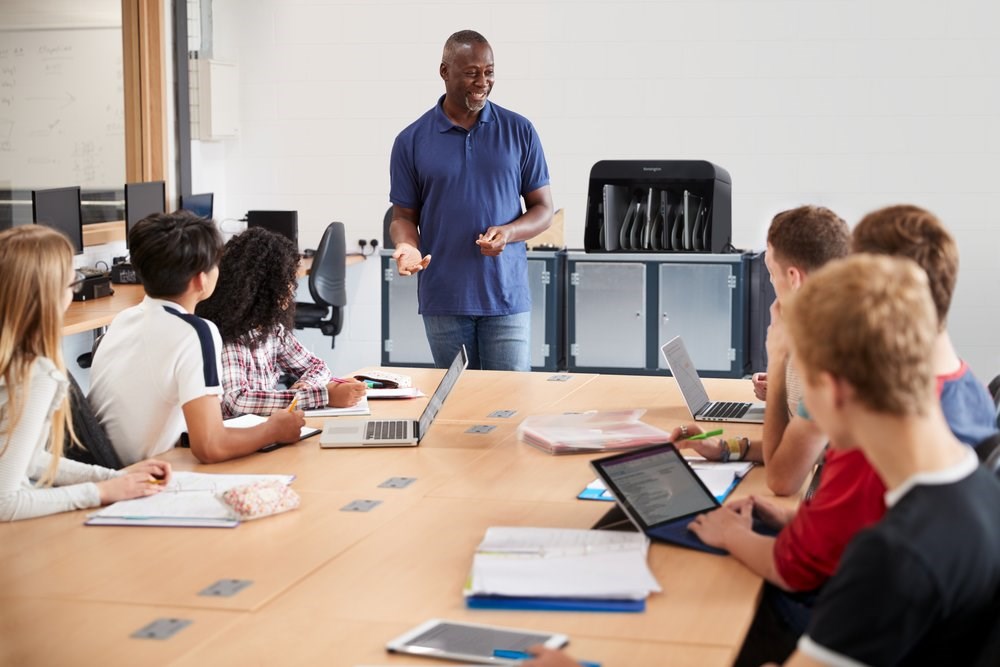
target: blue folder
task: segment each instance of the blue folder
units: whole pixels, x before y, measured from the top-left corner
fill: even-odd
[[[472,595],[465,598],[467,607],[472,609],[517,610],[562,611],[617,612],[637,613],[645,611],[645,599],[635,600],[601,599],[549,598],[499,596],[485,595]]]

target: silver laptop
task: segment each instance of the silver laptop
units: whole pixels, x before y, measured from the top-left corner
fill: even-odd
[[[353,420],[331,419],[326,421],[320,440],[320,447],[327,448],[406,446],[416,446],[426,434],[441,408],[445,400],[451,392],[468,363],[466,351],[463,346],[432,395],[427,406],[418,420],[407,419]]]
[[[711,401],[680,336],[676,336],[661,347],[661,352],[673,375],[694,419],[698,421],[720,421],[763,424],[765,407],[762,402]]]

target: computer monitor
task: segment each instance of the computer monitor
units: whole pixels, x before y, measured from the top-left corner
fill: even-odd
[[[69,238],[76,254],[81,254],[83,250],[83,239],[81,205],[81,190],[79,186],[32,191],[32,204],[33,220],[35,224],[42,224],[53,228],[61,232]]]
[[[272,211],[256,210],[247,212],[247,228],[260,227],[264,228],[288,238],[298,247],[298,234],[297,211]]]
[[[213,218],[214,193],[205,193],[203,194],[181,195],[180,200],[180,209],[189,211],[200,217],[207,218]]]
[[[125,206],[126,228],[126,240],[137,222],[153,214],[161,214],[165,212],[165,182],[161,181],[133,183],[125,183]]]

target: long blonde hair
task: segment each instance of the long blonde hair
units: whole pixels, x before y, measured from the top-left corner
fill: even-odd
[[[66,373],[61,344],[65,291],[70,273],[73,250],[68,240],[53,229],[36,225],[24,225],[0,232],[0,373],[7,387],[8,403],[2,410],[0,421],[6,418],[6,433],[0,454],[5,451],[24,410],[23,400],[28,395],[33,364],[39,357],[47,357],[61,372]],[[40,480],[42,484],[51,484],[55,476],[66,432],[74,439],[68,397],[64,397],[53,416],[48,449],[52,456],[50,466]]]

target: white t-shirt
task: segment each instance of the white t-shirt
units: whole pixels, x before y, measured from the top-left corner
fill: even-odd
[[[206,395],[220,396],[222,392],[220,377],[222,341],[215,324],[187,312],[177,303],[147,296],[141,303],[120,313],[112,322],[93,359],[91,388],[88,397],[122,462],[126,465],[160,454],[175,446],[186,427],[182,406],[188,402]]]

